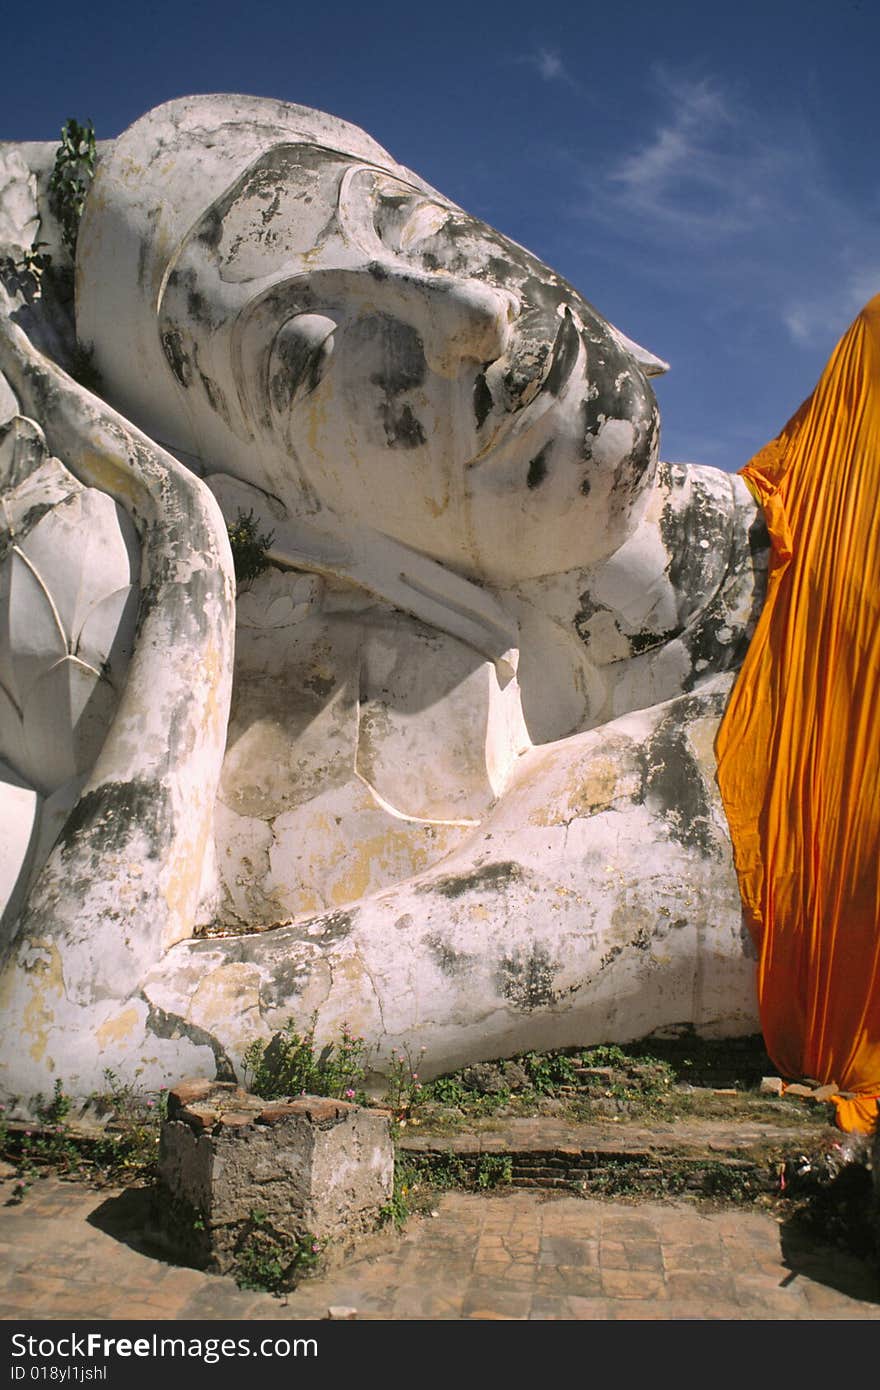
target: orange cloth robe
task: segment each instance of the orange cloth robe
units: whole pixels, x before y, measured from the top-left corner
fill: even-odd
[[[778,436],[752,459],[741,474],[764,508],[772,545],[766,601],[716,740],[719,783],[731,831],[735,861],[747,920],[759,954],[757,995],[767,1049],[783,1077],[809,1077],[855,1094],[856,1100],[837,1100],[838,1122],[844,1129],[871,1131],[880,1089],[880,294],[864,309],[837,346],[815,390]]]

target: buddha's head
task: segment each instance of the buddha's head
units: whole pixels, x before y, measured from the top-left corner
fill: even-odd
[[[228,472],[279,497],[292,515],[371,527],[470,576],[501,584],[589,565],[614,551],[631,531],[657,464],[658,413],[647,377],[663,365],[614,330],[571,286],[520,246],[468,215],[395,161],[362,131],[323,113],[261,99],[198,96],[161,106],[130,127],[100,164],[78,239],[77,307],[79,336],[93,345],[109,398],[146,430],[207,472]]]

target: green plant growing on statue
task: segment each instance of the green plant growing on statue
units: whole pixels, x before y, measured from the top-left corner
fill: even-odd
[[[243,589],[267,569],[270,563],[267,552],[274,539],[274,532],[258,533],[256,519],[252,508],[249,512],[238,511],[235,522],[227,523],[227,532],[232,552],[235,575],[238,588]]]
[[[84,126],[71,117],[62,128],[61,137],[49,183],[50,206],[60,225],[63,244],[73,260],[75,256],[78,232],[87,193],[95,172],[97,155],[94,129],[90,119]]]

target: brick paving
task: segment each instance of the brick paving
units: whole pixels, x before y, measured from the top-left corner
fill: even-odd
[[[330,1307],[353,1307],[361,1319],[552,1319],[579,1320],[652,1319],[827,1320],[880,1319],[880,1280],[876,1267],[842,1252],[818,1245],[759,1209],[717,1209],[685,1202],[631,1204],[514,1188],[497,1195],[450,1192],[438,1197],[435,1216],[412,1219],[401,1236],[384,1235],[338,1268],[305,1282],[284,1299],[239,1290],[233,1281],[170,1264],[138,1245],[145,1209],[144,1193],[96,1191],[50,1177],[36,1182],[21,1204],[0,1207],[0,1316],[3,1320],[263,1320],[327,1318]]]

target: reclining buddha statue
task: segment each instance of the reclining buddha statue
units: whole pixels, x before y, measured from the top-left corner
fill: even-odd
[[[762,510],[741,478],[710,468],[659,462],[659,418],[650,379],[666,365],[625,336],[538,258],[455,206],[354,126],[313,110],[263,99],[207,95],[163,104],[102,147],[76,241],[75,339],[61,299],[24,293],[6,276],[0,331],[0,538],[0,819],[2,823],[2,1088],[9,1094],[94,1089],[106,1069],[150,1087],[190,1075],[234,1077],[247,1044],[294,1019],[330,1039],[344,1022],[367,1040],[377,1072],[395,1048],[425,1048],[426,1072],[529,1049],[629,1040],[686,1024],[716,1037],[756,1030],[755,966],[715,773],[714,737],[762,605],[768,550]],[[64,262],[44,193],[51,146],[5,146],[4,178],[23,247],[37,227]],[[260,562],[236,586],[228,528],[248,534]],[[69,374],[87,349],[99,393]]]

